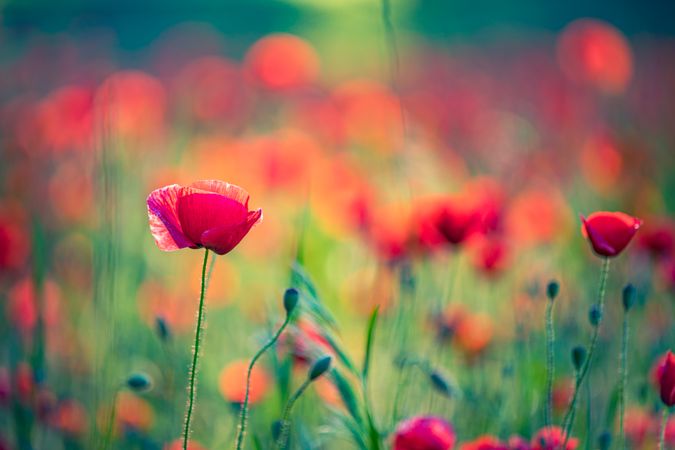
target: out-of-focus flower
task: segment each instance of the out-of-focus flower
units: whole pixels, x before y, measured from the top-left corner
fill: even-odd
[[[290,350],[295,362],[304,365],[310,364],[319,356],[335,353],[329,342],[316,325],[307,319],[300,319],[293,331],[288,334],[283,336],[284,341],[289,335],[291,349]]]
[[[491,342],[494,334],[494,326],[493,321],[488,315],[481,313],[471,313],[462,317],[457,326],[455,331],[454,340],[460,349],[469,357],[473,357],[477,356],[483,352]]]
[[[393,450],[450,450],[454,447],[456,440],[456,436],[454,430],[450,424],[442,418],[431,416],[418,416],[406,420],[399,423],[396,428],[393,441]]]
[[[658,366],[656,372],[660,397],[662,401],[666,406],[671,407],[675,405],[675,356],[672,351],[668,351]]]
[[[39,133],[44,147],[58,153],[69,151],[93,151],[93,100],[94,94],[91,89],[80,86],[67,86],[53,92],[39,104],[37,112],[37,119],[39,127],[35,132]]]
[[[500,441],[496,437],[487,435],[476,438],[472,441],[461,444],[459,448],[461,450],[510,450],[509,446],[508,446]]]
[[[243,360],[239,360],[229,363],[221,372],[219,378],[219,385],[220,391],[227,402],[240,404],[244,402],[245,397],[247,372],[249,363]],[[267,393],[270,382],[269,377],[265,371],[259,366],[254,366],[252,371],[250,380],[249,403],[254,404],[260,401]]]
[[[164,128],[164,124],[166,105],[166,94],[163,86],[160,81],[144,72],[131,70],[116,72],[105,79],[96,92],[95,102],[96,119],[102,122],[104,129],[126,140],[136,140],[155,139],[160,136]]]
[[[616,257],[623,251],[632,239],[642,224],[641,220],[621,212],[606,212],[602,211],[593,213],[586,218],[581,216],[582,224],[582,233],[590,242],[595,253],[601,256],[610,257]]]
[[[49,197],[53,213],[58,218],[67,222],[79,222],[84,221],[91,215],[94,203],[94,187],[91,176],[88,172],[88,167],[84,167],[76,162],[68,161],[60,164],[50,178],[48,187],[49,191]]]
[[[4,406],[8,405],[11,397],[11,382],[10,373],[8,369],[4,366],[0,366],[0,406]]]
[[[240,124],[248,116],[249,104],[249,94],[244,83],[242,71],[234,62],[221,57],[213,56],[208,56],[193,60],[180,71],[173,85],[175,96],[178,106],[184,110],[195,120],[208,123],[218,121],[218,125],[227,124]]]
[[[593,86],[604,92],[611,93],[620,93],[624,91],[631,79],[633,68],[632,54],[628,42],[618,29],[607,23],[592,19],[579,19],[569,24],[563,31],[558,42],[558,60],[565,74],[572,80]]]
[[[338,389],[329,377],[325,376],[326,377],[321,377],[315,380],[312,384],[318,395],[322,401],[329,405],[333,407],[342,407],[342,398]]]
[[[24,210],[17,204],[3,202],[0,206],[0,271],[15,270],[23,266],[28,256],[30,245],[28,234],[27,220]]]
[[[152,191],[147,200],[148,213],[151,231],[159,248],[164,251],[170,251],[186,248],[207,248],[220,255],[230,252],[262,217],[262,210],[248,211],[249,196],[246,191],[235,185],[215,180],[202,180],[187,186],[172,185]]]
[[[553,409],[557,412],[561,412],[565,410],[569,404],[573,394],[575,384],[573,378],[564,378],[559,380],[554,384],[552,401]]]
[[[491,236],[475,240],[473,247],[473,256],[472,261],[475,267],[488,276],[494,276],[498,275],[508,266],[510,253],[509,248],[506,244],[505,240],[497,236]]]
[[[68,435],[75,436],[83,435],[86,431],[88,426],[88,416],[86,411],[82,404],[77,401],[69,398],[58,403],[51,415],[51,421],[52,425]]]
[[[643,409],[638,407],[627,407],[624,418],[624,431],[627,439],[631,444],[631,448],[642,448],[648,438],[650,433],[652,430],[652,419],[649,413]]]
[[[523,245],[533,245],[551,242],[564,231],[569,225],[567,206],[560,192],[549,188],[532,188],[523,191],[514,198],[507,212],[506,223],[509,235]]]
[[[557,426],[548,426],[550,427],[545,427],[539,430],[531,440],[532,450],[558,450],[563,444],[565,440],[563,430]],[[564,450],[575,450],[578,446],[578,439],[570,437]]]
[[[509,438],[508,443],[508,450],[531,450],[530,444],[527,440],[520,436],[514,435]]]
[[[164,446],[164,450],[183,450],[183,439],[177,439],[169,443]],[[188,441],[187,450],[208,450],[195,440]]]
[[[422,215],[419,232],[422,243],[432,247],[441,242],[454,246],[460,245],[479,229],[481,218],[479,212],[474,209],[473,205],[469,204],[460,197],[450,197],[434,202]]]
[[[8,296],[7,311],[13,325],[27,337],[31,335],[37,323],[38,317],[38,302],[36,289],[32,279],[27,276],[19,281],[11,288]],[[50,280],[46,280],[43,287],[42,310],[42,318],[46,327],[54,326],[58,322],[60,315],[60,291],[57,284]]]
[[[373,215],[368,230],[368,236],[373,247],[378,255],[383,261],[392,262],[396,262],[411,256],[412,245],[415,240],[412,235],[411,213],[407,205],[395,204],[380,207]]]
[[[19,400],[25,403],[29,401],[33,395],[36,389],[36,381],[32,367],[27,362],[20,362],[17,366],[14,373],[14,388],[16,389],[16,393]]]
[[[172,289],[153,279],[149,279],[144,281],[137,291],[137,302],[140,314],[148,326],[154,326],[157,317],[161,317],[170,328],[174,332],[180,333],[192,330],[194,323],[194,314],[195,304],[193,303],[198,297],[191,295],[187,292],[179,290]]]
[[[384,86],[372,81],[355,80],[347,82],[337,87],[333,94],[333,100],[342,114],[345,133],[348,140],[357,145],[380,154],[387,154],[400,149],[403,139],[403,128],[399,101],[393,93]]]
[[[639,247],[651,255],[654,259],[661,259],[673,255],[675,248],[675,226],[671,223],[666,221],[662,221],[654,224],[648,224],[643,230],[638,241]]]
[[[253,81],[265,88],[274,91],[288,91],[308,86],[315,82],[319,74],[320,66],[318,55],[312,46],[306,41],[298,36],[282,33],[267,35],[257,41],[249,50],[246,56],[246,67]]]
[[[612,137],[605,134],[600,134],[590,137],[583,146],[579,156],[580,160],[580,165],[586,183],[596,191],[604,195],[611,194],[616,188],[621,176],[624,164],[622,155],[619,151],[618,144]]]
[[[152,406],[144,399],[128,391],[121,391],[116,396],[115,414],[113,426],[113,433],[118,434],[130,429],[142,431],[148,431],[152,426],[155,419],[155,415]],[[100,409],[97,422],[100,429],[106,430],[110,419],[110,407]]]
[[[671,447],[675,448],[675,417],[671,416],[667,420],[664,436],[665,442],[667,447],[665,448]],[[661,420],[657,420],[657,422]],[[661,425],[656,425],[659,426]]]

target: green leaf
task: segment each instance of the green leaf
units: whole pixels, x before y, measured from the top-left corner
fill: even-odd
[[[337,410],[331,408],[332,415],[335,415],[340,422],[347,430],[353,439],[355,443],[360,450],[368,450],[366,443],[363,436],[362,431],[353,419]]]
[[[379,311],[379,305],[374,308],[374,309],[370,316],[367,328],[366,339],[366,344],[364,360],[362,368],[362,377],[364,380],[364,384],[367,379],[369,369],[373,342],[374,336],[375,326],[377,322]]]
[[[363,422],[359,410],[358,402],[356,396],[352,387],[348,380],[336,369],[332,369],[331,372],[331,378],[340,395],[345,406],[350,414],[358,425],[361,426]]]

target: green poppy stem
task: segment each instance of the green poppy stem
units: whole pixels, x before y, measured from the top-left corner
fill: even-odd
[[[620,409],[619,430],[619,439],[620,441],[619,448],[625,449],[625,444],[624,421],[626,398],[625,389],[627,377],[627,351],[629,335],[629,315],[628,311],[625,311],[624,316],[622,334],[622,342],[620,358],[620,373],[619,396]]]
[[[605,257],[602,264],[600,283],[598,294],[598,307],[599,317],[596,324],[594,324],[594,328],[587,356],[576,380],[575,387],[572,400],[563,420],[564,442],[562,448],[565,449],[574,423],[575,411],[581,386],[589,371],[599,336],[600,327],[603,317],[606,288],[610,265],[610,259]]]
[[[659,439],[658,450],[665,450],[665,433],[667,425],[669,415],[669,411],[668,407],[664,407],[660,429]]]
[[[184,428],[182,449],[187,450],[190,429],[190,425],[194,406],[197,366],[199,354],[204,317],[204,305],[206,282],[206,272],[209,253],[209,249],[205,249],[201,275],[201,283],[200,296],[197,321],[193,351],[193,357],[190,372],[188,401]]]
[[[289,420],[291,411],[295,403],[311,383],[313,381],[308,377],[289,400],[284,410],[281,422],[281,431],[277,443],[278,450],[283,450],[287,447],[288,436],[290,429],[290,420]]]
[[[236,441],[236,449],[241,450],[242,448],[246,432],[248,417],[248,409],[250,389],[250,381],[253,368],[258,359],[271,347],[276,343],[281,334],[288,324],[292,315],[287,312],[285,320],[275,334],[253,357],[248,367],[247,373],[245,394],[244,401],[241,408],[240,417]]]
[[[555,337],[553,323],[553,310],[554,300],[548,300],[546,310],[546,335],[547,379],[547,389],[545,409],[545,426],[550,426],[552,421],[552,405],[553,389],[554,367],[554,343]]]

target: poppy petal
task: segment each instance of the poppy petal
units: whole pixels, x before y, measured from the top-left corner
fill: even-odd
[[[258,209],[257,211],[249,211],[245,221],[235,225],[227,225],[209,229],[203,232],[200,238],[202,245],[220,255],[230,252],[246,235],[254,225],[262,220],[262,210]]]
[[[200,180],[191,184],[190,187],[204,191],[216,193],[229,198],[243,205],[248,210],[248,206],[249,196],[248,192],[239,186],[218,180]]]
[[[247,207],[239,201],[241,197],[231,198],[221,194],[188,187],[185,194],[178,199],[176,207],[178,217],[186,236],[195,243],[202,245],[201,237],[204,232],[211,229],[224,227],[229,228],[245,222],[248,214]],[[239,194],[239,190],[234,193]]]
[[[152,191],[147,199],[147,205],[150,229],[157,246],[164,251],[172,251],[187,247],[196,247],[195,242],[191,241],[183,232],[177,213],[177,207],[178,200],[181,195],[183,188],[176,184],[174,184]]]

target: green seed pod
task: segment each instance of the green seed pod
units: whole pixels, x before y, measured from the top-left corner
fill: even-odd
[[[548,283],[547,288],[547,296],[550,301],[553,301],[558,295],[560,287],[558,282],[554,280],[552,280]]]
[[[587,353],[586,348],[582,346],[577,346],[572,349],[571,355],[574,368],[579,371],[585,362]]]
[[[600,310],[598,305],[594,304],[589,310],[589,320],[590,324],[594,327],[598,326],[602,318],[602,313]]]
[[[132,374],[127,380],[126,385],[132,390],[138,392],[144,392],[150,390],[152,387],[152,382],[150,378],[147,374],[141,373]]]
[[[316,360],[310,369],[308,375],[309,380],[314,380],[321,376],[330,368],[332,360],[332,356],[325,356]]]
[[[622,298],[624,309],[627,313],[635,303],[637,293],[636,289],[633,285],[629,283],[624,288],[622,294]]]
[[[290,288],[285,291],[283,299],[284,309],[289,316],[293,311],[297,305],[299,300],[299,293],[297,289],[293,288]]]

